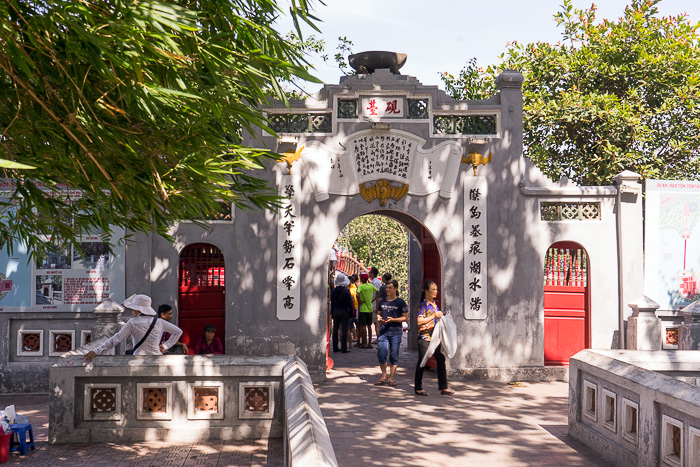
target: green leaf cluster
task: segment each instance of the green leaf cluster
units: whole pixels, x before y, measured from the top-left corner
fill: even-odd
[[[270,92],[279,99],[286,100],[280,84],[296,77],[312,80],[301,50],[273,29],[274,20],[285,11],[272,0],[94,0],[7,0],[0,3],[0,145],[4,161],[0,166],[8,190],[0,198],[0,247],[11,248],[14,243],[25,243],[33,251],[44,248],[47,236],[75,242],[81,234],[93,230],[108,232],[113,226],[165,235],[176,220],[200,220],[216,210],[220,199],[246,209],[275,207],[279,198],[254,172],[278,156],[266,150],[242,146],[242,131],[256,132],[256,127],[271,132],[260,109]],[[309,0],[289,0],[289,12],[298,28],[302,21],[315,28]],[[65,190],[81,191],[81,198],[68,198]]]
[[[408,231],[402,224],[395,220],[381,215],[365,215],[356,218],[346,225],[337,238],[336,243],[342,248],[356,254],[358,259],[368,268],[376,266],[379,271],[380,277],[388,271],[399,283],[400,296],[406,299],[408,292]]]
[[[571,0],[565,0],[555,19],[562,30],[562,40],[559,44],[535,43],[524,45],[513,43],[501,57],[501,64],[488,69],[475,80],[472,63],[465,78],[445,81],[448,91],[456,98],[463,98],[462,89],[474,87],[470,94],[493,90],[492,84],[500,70],[515,69],[523,72],[524,152],[550,179],[557,180],[563,175],[582,185],[609,185],[614,175],[625,169],[640,173],[643,179],[700,179],[700,24],[692,24],[685,15],[659,18],[657,6],[661,0],[634,0],[617,21],[596,21],[595,5],[586,10],[573,9]]]

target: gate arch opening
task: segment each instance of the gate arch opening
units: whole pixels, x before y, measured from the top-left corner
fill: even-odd
[[[401,224],[407,232],[406,258],[407,270],[406,286],[399,296],[405,300],[409,306],[409,330],[403,336],[408,339],[407,344],[410,349],[416,348],[417,331],[416,318],[416,311],[423,284],[428,280],[436,282],[439,291],[435,301],[442,310],[442,265],[439,245],[432,233],[419,221],[411,216],[400,211],[384,210],[378,210],[365,213],[352,219],[343,226],[333,244],[341,237],[349,224],[359,218],[366,216],[380,216],[388,218]],[[361,270],[367,270],[372,266],[377,266],[377,264],[365,264],[352,254],[347,252],[339,251],[334,265],[329,262],[328,275],[329,282],[327,308],[327,334],[329,338],[332,330],[332,320],[330,314],[330,292],[335,271],[354,274]],[[327,369],[332,368],[333,362],[328,354],[327,363]],[[383,273],[390,272],[396,277],[395,271],[385,271],[380,268],[379,275],[380,280]],[[377,334],[373,331],[373,339],[377,339]],[[331,347],[327,345],[327,353]]]
[[[180,340],[187,345],[190,354],[194,354],[194,347],[197,340],[204,335],[204,325],[215,325],[217,335],[221,340],[225,350],[225,262],[221,250],[215,246],[207,243],[195,243],[185,247],[180,254],[179,265],[178,290],[178,326],[184,331]]]
[[[590,299],[589,258],[585,249],[578,243],[565,241],[552,244],[546,251],[544,266],[544,350],[545,366],[568,366],[570,357],[579,351],[590,347]]]

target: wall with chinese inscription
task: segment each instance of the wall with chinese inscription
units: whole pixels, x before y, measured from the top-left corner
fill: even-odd
[[[498,79],[499,93],[486,101],[454,101],[434,86],[423,86],[414,78],[377,70],[374,74],[345,77],[339,85],[327,85],[311,99],[291,102],[291,109],[278,102],[265,109],[275,122],[304,122],[279,126],[279,137],[259,135],[246,141],[282,153],[299,155],[270,166],[262,175],[284,200],[277,211],[236,211],[233,222],[213,225],[208,231],[189,223],[173,227],[174,242],[141,236],[127,249],[127,293],[151,292],[155,303],[177,303],[177,254],[188,244],[207,241],[223,251],[226,263],[226,352],[233,355],[299,355],[317,380],[325,373],[328,253],[340,230],[355,217],[377,212],[405,223],[418,239],[423,227],[434,237],[440,254],[443,282],[441,286],[443,309],[453,312],[460,336],[459,352],[450,362],[450,372],[489,377],[526,379],[545,375],[543,343],[543,268],[547,250],[553,242],[569,240],[584,246],[590,259],[591,303],[590,331],[592,347],[609,348],[615,344],[619,293],[615,211],[617,190],[613,187],[586,188],[548,181],[522,154],[522,75],[507,71]],[[565,201],[595,206],[597,217],[568,223],[542,217],[542,206]],[[411,291],[419,290],[421,273],[411,270]],[[623,233],[633,246],[638,231],[632,226]],[[635,283],[625,286],[625,296],[635,293]],[[418,293],[412,293],[410,307],[415,312]],[[640,199],[624,201],[637,208]]]
[[[551,182],[522,155],[522,75],[506,70],[497,80],[498,94],[484,101],[455,101],[434,86],[424,86],[415,78],[378,70],[371,74],[345,77],[305,101],[291,101],[291,108],[274,101],[266,110],[278,135],[246,135],[246,144],[265,147],[287,156],[285,162],[271,163],[256,175],[266,180],[282,200],[277,211],[234,211],[232,220],[210,222],[208,230],[189,222],[175,225],[170,232],[174,241],[137,233],[126,246],[122,264],[103,254],[94,238],[84,244],[90,255],[88,268],[102,278],[108,270],[112,284],[123,281],[124,297],[138,292],[151,295],[154,305],[173,304],[177,322],[179,253],[188,245],[205,241],[222,250],[226,266],[225,332],[221,334],[228,355],[263,356],[296,355],[305,361],[315,380],[325,378],[329,249],[342,228],[354,218],[371,213],[385,214],[405,224],[417,239],[425,228],[435,240],[442,268],[440,289],[443,309],[453,313],[460,340],[457,354],[448,362],[451,373],[501,379],[560,377],[564,374],[544,367],[543,269],[548,248],[557,241],[576,242],[586,250],[588,261],[588,347],[609,349],[618,345],[620,319],[630,313],[624,306],[643,294],[641,196],[635,174],[624,174],[616,187],[578,187],[565,180]],[[90,323],[67,314],[65,327],[49,328],[18,313],[8,313],[0,325],[14,337],[0,345],[0,376],[18,373],[7,369],[41,367],[48,372],[50,343],[58,353],[70,335],[77,344]],[[29,277],[32,300],[63,300],[76,311],[73,295],[84,288],[98,300],[105,296],[104,282],[76,281],[62,269],[76,256],[58,250],[31,270],[0,277],[0,294],[6,300],[18,300],[16,279]],[[411,334],[415,333],[415,312],[421,284],[420,264],[411,263]],[[39,380],[11,387],[38,390]],[[63,276],[60,290],[51,276]]]
[[[332,209],[339,205],[337,228],[353,217],[377,208],[411,215],[431,232],[439,245],[445,281],[442,285],[444,307],[465,318],[458,321],[462,340],[458,356],[451,361],[452,370],[475,374],[509,373],[518,374],[518,368],[543,366],[543,264],[548,246],[559,241],[575,241],[586,249],[589,259],[589,347],[608,348],[618,345],[620,307],[641,293],[641,197],[624,195],[618,200],[616,187],[578,187],[566,181],[551,182],[522,155],[522,126],[521,75],[509,71],[499,77],[499,94],[488,101],[454,102],[436,90],[418,86],[412,77],[398,77],[378,70],[374,75],[348,77],[337,87],[327,86],[317,97],[333,104],[339,118],[333,124],[333,135],[299,134],[296,148],[303,147],[300,172],[313,189],[318,213],[333,216]],[[386,173],[386,164],[395,163],[395,154],[375,143],[375,151],[364,142],[370,136],[392,142],[399,138],[413,139],[418,146],[409,155],[408,178],[397,171]],[[575,222],[561,222],[541,217],[542,204],[549,201],[570,202],[595,206],[596,216],[582,216]],[[399,96],[405,118],[384,114],[363,120],[373,96],[385,103]],[[383,189],[391,193],[401,184],[409,185],[404,198],[366,199],[362,188],[380,179],[388,180]],[[616,223],[617,205],[622,213],[621,226]],[[411,91],[401,94],[399,80]],[[452,166],[458,154],[461,162]],[[353,107],[358,118],[351,119]],[[618,232],[622,249],[618,252]],[[371,164],[380,159],[385,165]]]

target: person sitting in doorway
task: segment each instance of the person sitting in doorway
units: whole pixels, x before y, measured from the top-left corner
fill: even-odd
[[[194,350],[194,354],[199,355],[224,354],[223,347],[221,340],[215,336],[216,328],[214,325],[206,325],[204,328],[204,336],[199,339],[196,344]]]
[[[157,311],[159,318],[169,322],[173,319],[173,310],[171,306],[166,304],[161,304]],[[186,355],[188,353],[188,349],[186,344],[182,342],[178,341],[171,348],[166,351],[167,354],[182,354]],[[164,332],[161,338],[161,345],[170,338],[170,333]]]

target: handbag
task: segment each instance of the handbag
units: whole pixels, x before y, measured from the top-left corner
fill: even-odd
[[[180,346],[175,345],[166,351],[167,354],[171,354],[184,355],[184,351],[182,347]]]
[[[126,350],[125,354],[128,355],[133,355],[136,350],[140,347],[149,335],[154,327],[158,319],[158,316],[156,315],[153,320],[147,331],[142,338],[132,349]]]

